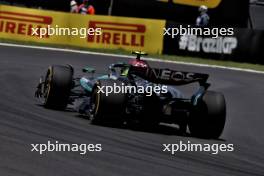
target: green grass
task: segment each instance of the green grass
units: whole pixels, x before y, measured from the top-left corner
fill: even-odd
[[[213,65],[229,67],[241,68],[246,69],[250,69],[258,71],[264,71],[264,65],[255,64],[247,63],[243,63],[230,61],[226,61],[209,59],[193,57],[170,55],[165,55],[151,54],[147,57],[162,59],[166,60],[183,62],[190,63]],[[127,51],[123,49],[99,49],[80,47],[76,47],[68,45],[66,45],[44,44],[35,42],[25,42],[7,39],[1,39],[0,37],[0,42],[5,43],[21,44],[26,45],[42,46],[58,48],[71,49],[86,51],[98,52],[103,53],[120,54],[127,55],[131,55],[131,52]]]

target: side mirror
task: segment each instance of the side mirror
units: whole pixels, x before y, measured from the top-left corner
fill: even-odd
[[[93,73],[91,74],[95,73],[95,69],[91,67],[86,67],[81,70],[85,73]]]

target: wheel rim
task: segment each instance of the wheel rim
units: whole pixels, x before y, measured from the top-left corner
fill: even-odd
[[[45,79],[44,88],[44,103],[46,104],[48,101],[51,88],[52,73],[52,69],[50,68],[49,68]]]
[[[97,89],[98,91],[97,87],[96,87],[93,92],[91,99],[91,115],[92,113],[94,117],[96,117],[98,113],[100,102],[100,93],[96,93],[98,92]]]

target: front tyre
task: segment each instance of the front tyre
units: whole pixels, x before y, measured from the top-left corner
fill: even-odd
[[[211,91],[207,91],[200,100],[198,100],[197,104],[193,106],[193,107],[190,113],[188,124],[189,129],[192,136],[200,137],[201,138],[205,138],[218,139],[221,135],[223,131],[225,125],[226,117],[226,105],[224,96],[220,93]]]
[[[91,111],[92,123],[97,124],[113,124],[122,123],[122,118],[125,114],[126,99],[126,95],[124,93],[120,92],[121,93],[110,92],[106,93],[106,91],[101,93],[100,88],[107,87],[114,87],[114,85],[118,86],[122,86],[122,81],[110,79],[103,79],[97,81],[93,88],[90,105],[91,107]]]
[[[44,89],[44,105],[46,108],[59,109],[65,109],[67,106],[72,86],[73,74],[73,69],[69,66],[54,65],[49,67],[45,78]]]

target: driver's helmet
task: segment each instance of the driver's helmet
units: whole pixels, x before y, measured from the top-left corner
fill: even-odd
[[[134,59],[130,59],[132,60],[129,60],[128,64],[134,67],[145,68],[147,69],[149,66],[147,62],[142,60]],[[129,71],[129,67],[125,68],[121,71],[121,76],[127,76],[127,75]]]
[[[119,75],[123,76],[127,76],[129,71],[129,67],[126,67],[121,69],[121,74]]]

